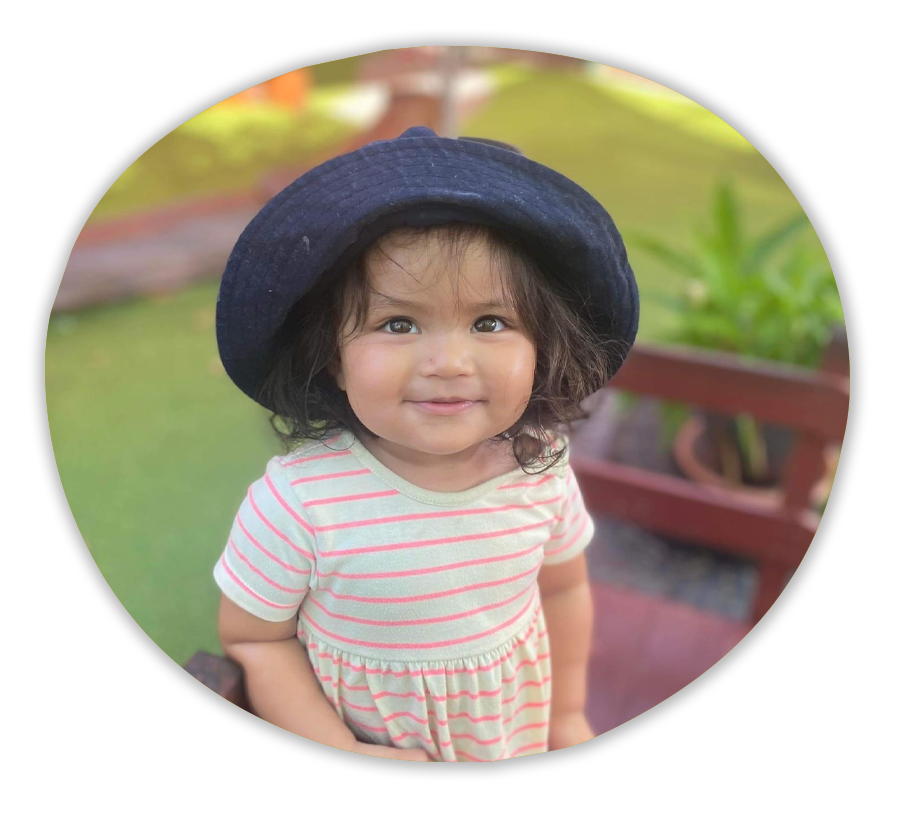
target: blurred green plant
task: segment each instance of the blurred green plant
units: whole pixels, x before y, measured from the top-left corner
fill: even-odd
[[[680,294],[651,293],[647,296],[673,310],[675,321],[662,336],[667,342],[722,351],[752,359],[769,360],[813,368],[819,365],[834,324],[843,321],[843,312],[833,274],[826,258],[821,259],[793,241],[810,222],[804,213],[789,218],[757,238],[747,238],[741,207],[730,183],[722,182],[715,188],[708,227],[695,229],[693,250],[681,251],[653,236],[631,235],[628,242],[683,276],[685,282]],[[725,474],[761,484],[767,481],[768,465],[767,450],[759,423],[749,415],[738,415],[733,422],[742,466],[722,465]],[[665,437],[672,436],[688,414],[688,409],[667,403]]]

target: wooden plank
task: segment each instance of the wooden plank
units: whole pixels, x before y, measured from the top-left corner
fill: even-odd
[[[142,211],[100,219],[85,225],[74,243],[74,252],[90,246],[104,245],[116,241],[138,237],[156,236],[193,219],[234,212],[249,212],[250,220],[262,205],[261,197],[255,188],[239,191],[178,201],[150,207]]]
[[[750,363],[736,356],[687,348],[673,348],[637,343],[624,365],[609,384],[614,388],[694,405],[723,414],[749,413],[762,420],[798,430],[814,433],[826,441],[842,441],[846,422],[849,396],[847,379],[841,375],[774,363]]]
[[[674,477],[608,461],[590,459],[573,454],[571,462],[589,510],[593,513],[635,523],[651,531],[753,558],[773,560],[796,568],[804,555],[817,529],[819,516],[808,510],[778,510],[774,506],[744,501],[719,488],[709,488]]]
[[[789,459],[784,478],[784,496],[782,503],[786,508],[797,509],[811,507],[810,494],[814,486],[824,474],[825,469],[824,442],[818,437],[808,433],[803,433],[798,437]]]

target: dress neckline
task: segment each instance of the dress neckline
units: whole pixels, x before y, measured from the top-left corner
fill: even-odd
[[[471,488],[452,492],[436,491],[418,486],[405,479],[379,461],[362,443],[353,432],[347,431],[342,436],[341,441],[361,463],[380,479],[406,496],[427,504],[443,506],[454,506],[477,500],[505,483],[510,479],[525,474],[521,466],[515,468]]]

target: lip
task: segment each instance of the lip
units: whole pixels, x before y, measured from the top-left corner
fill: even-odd
[[[469,409],[479,401],[472,401],[464,400],[456,402],[437,402],[429,401],[412,403],[430,414],[443,415],[452,415],[461,413]]]

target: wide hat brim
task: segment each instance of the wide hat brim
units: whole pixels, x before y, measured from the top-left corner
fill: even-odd
[[[476,140],[441,138],[428,128],[415,126],[396,139],[375,142],[314,167],[272,198],[242,232],[227,262],[217,302],[216,329],[219,352],[228,376],[249,396],[260,402],[260,389],[274,362],[278,333],[292,307],[344,261],[395,225],[430,225],[456,220],[502,226],[521,236],[565,284],[567,297],[611,352],[614,373],[636,337],[639,310],[638,291],[620,235],[607,211],[586,191],[566,177],[512,150]]]

